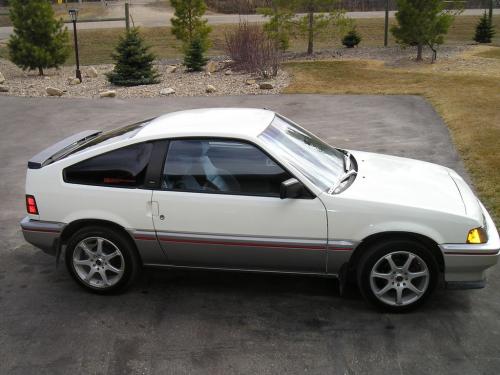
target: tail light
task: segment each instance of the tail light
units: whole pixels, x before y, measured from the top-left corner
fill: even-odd
[[[39,215],[38,210],[35,198],[33,195],[26,195],[26,204],[27,212],[30,214]]]

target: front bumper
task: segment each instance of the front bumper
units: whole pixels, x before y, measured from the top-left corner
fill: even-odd
[[[59,239],[65,224],[61,223],[33,220],[26,216],[20,223],[25,240],[46,253],[52,255],[56,255]]]
[[[452,288],[456,288],[467,289],[484,287],[486,278],[487,270],[497,264],[499,258],[500,244],[500,239],[494,223],[484,206],[480,204],[486,221],[488,238],[488,242],[483,244],[445,244],[439,245],[444,255],[445,269],[445,280],[448,286]]]

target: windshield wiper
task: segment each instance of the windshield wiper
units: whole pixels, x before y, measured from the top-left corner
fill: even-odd
[[[328,190],[328,194],[333,194],[338,187],[344,182],[352,176],[357,174],[357,171],[353,169],[352,169],[343,174],[335,184]]]

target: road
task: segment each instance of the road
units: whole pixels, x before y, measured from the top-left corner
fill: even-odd
[[[132,17],[135,25],[144,27],[165,26],[170,26],[170,19],[174,14],[168,11],[160,11],[154,8],[142,6],[132,6],[131,11]],[[241,16],[234,14],[210,14],[205,17],[208,21],[208,23],[213,25],[220,24],[231,24],[238,23],[240,19],[246,20],[250,22],[264,22],[265,18],[260,15],[245,15]],[[111,21],[107,22],[87,22],[78,24],[78,29],[88,29],[117,28],[124,27],[124,21]],[[372,11],[370,12],[348,12],[347,15],[352,18],[382,18],[386,14],[382,11]],[[12,32],[12,27],[0,27],[0,41],[7,39]],[[464,11],[463,15],[480,15],[485,11],[481,9],[468,9]],[[123,17],[123,12],[115,7],[109,15],[113,17]],[[494,15],[500,14],[500,9],[494,9]],[[391,11],[389,16],[393,17],[395,12]]]
[[[354,288],[343,297],[339,297],[336,281],[307,277],[260,275],[190,271],[146,271],[135,287],[125,294],[106,297],[86,293],[72,281],[63,267],[55,268],[54,259],[23,242],[17,222],[24,216],[24,177],[27,160],[34,154],[65,136],[89,128],[108,129],[173,110],[215,106],[267,107],[281,112],[338,146],[418,158],[452,167],[466,177],[462,164],[450,140],[448,130],[431,106],[423,98],[412,96],[351,96],[284,95],[280,96],[259,96],[133,99],[69,99],[0,97],[1,134],[0,141],[0,240],[3,245],[0,251],[0,374],[305,374],[468,374],[497,374],[500,367],[500,279],[498,271],[494,272],[486,289],[471,291],[438,291],[423,308],[412,314],[381,314],[366,304]]]

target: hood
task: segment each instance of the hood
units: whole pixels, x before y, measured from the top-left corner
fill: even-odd
[[[380,154],[352,151],[352,155],[356,158],[358,165],[358,174],[353,184],[340,194],[348,198],[402,206],[412,207],[443,212],[455,215],[463,216],[467,215],[468,211],[456,182],[450,175],[451,169],[436,164],[410,159]],[[477,199],[475,205],[478,206]]]

